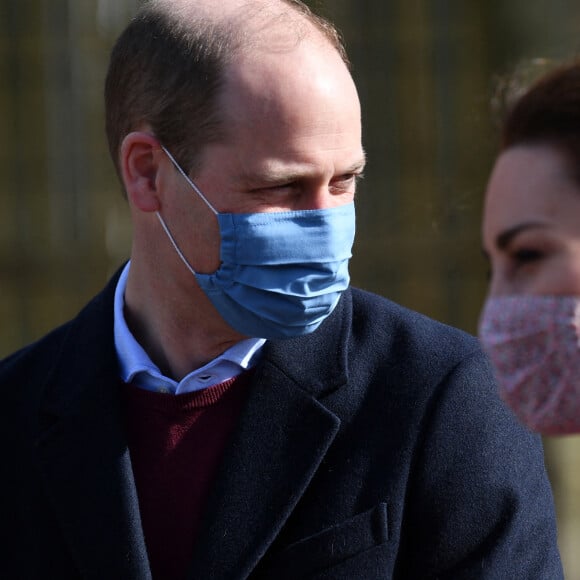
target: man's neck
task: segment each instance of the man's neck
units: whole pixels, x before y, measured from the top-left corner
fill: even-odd
[[[168,284],[164,280],[148,279],[143,276],[138,265],[132,262],[128,277],[125,298],[124,316],[128,327],[135,338],[152,360],[166,376],[178,381],[194,370],[203,366],[246,337],[236,332],[228,326],[193,279],[187,288],[177,288],[173,281]]]

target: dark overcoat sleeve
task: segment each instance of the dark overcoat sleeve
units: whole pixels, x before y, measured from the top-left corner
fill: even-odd
[[[558,553],[551,492],[545,471],[541,440],[521,426],[498,398],[489,364],[481,353],[476,352],[455,367],[437,389],[423,420],[416,454],[411,468],[406,506],[401,532],[401,546],[397,577],[406,578],[473,579],[554,579],[563,577]]]

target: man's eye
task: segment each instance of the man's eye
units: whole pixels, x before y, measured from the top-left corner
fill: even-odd
[[[294,182],[287,182],[289,183],[284,183],[272,186],[271,189],[276,190],[287,190],[296,187],[296,183]]]
[[[357,182],[362,178],[362,174],[351,173],[353,174],[346,174],[338,177],[332,181],[330,186],[331,190],[338,192],[353,191],[356,187]]]
[[[295,182],[287,182],[289,183],[274,184],[263,187],[261,187],[251,190],[255,193],[262,194],[271,194],[275,195],[286,194],[290,192],[297,187]]]
[[[364,178],[362,173],[353,173],[351,174],[346,174],[338,178],[337,182],[348,183],[357,182]]]

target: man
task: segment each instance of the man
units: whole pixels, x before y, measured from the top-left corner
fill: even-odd
[[[333,28],[294,0],[159,0],[145,5],[114,47],[106,87],[108,137],[135,227],[130,262],[74,320],[2,362],[4,491],[2,500],[3,568],[6,578],[180,579],[419,579],[432,578],[561,579],[551,495],[539,440],[520,427],[498,399],[487,364],[473,338],[348,285],[347,265],[353,240],[355,183],[364,166],[358,97]]]

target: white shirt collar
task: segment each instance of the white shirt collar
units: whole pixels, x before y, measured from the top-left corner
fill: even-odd
[[[132,383],[147,390],[177,394],[185,393],[203,389],[221,383],[230,378],[234,377],[255,365],[259,358],[265,339],[250,338],[239,342],[227,350],[218,357],[202,367],[191,372],[179,382],[163,375],[134,337],[127,326],[124,316],[124,297],[130,265],[130,260],[124,267],[116,287],[114,303],[114,342],[121,369],[121,377],[123,381]]]

